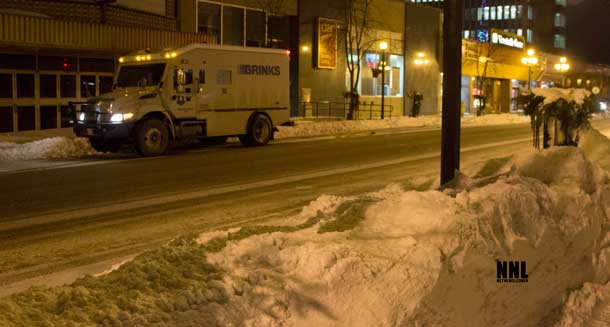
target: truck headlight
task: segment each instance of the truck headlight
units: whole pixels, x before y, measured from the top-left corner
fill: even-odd
[[[135,116],[134,115],[133,113],[117,113],[112,115],[110,121],[116,123],[118,123],[126,121],[131,119]]]

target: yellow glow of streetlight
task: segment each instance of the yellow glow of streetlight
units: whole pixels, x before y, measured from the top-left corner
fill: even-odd
[[[383,51],[387,50],[388,48],[388,42],[384,41],[383,41],[379,43],[379,49]]]
[[[567,63],[567,58],[565,57],[561,57],[560,59],[560,63],[563,63],[561,64],[566,63]]]
[[[309,46],[305,45],[304,44],[301,48],[302,52],[309,52],[310,49]]]
[[[418,58],[424,58],[425,56],[426,55],[422,52],[418,52],[417,55]]]
[[[535,50],[531,49],[529,49],[527,50],[527,54],[529,57],[533,57],[535,54]]]

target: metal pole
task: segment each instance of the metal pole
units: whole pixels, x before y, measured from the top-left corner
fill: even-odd
[[[528,65],[528,90],[531,90],[531,71],[532,73],[531,65]]]
[[[444,0],[444,7],[443,40],[443,85],[442,108],[442,136],[441,153],[441,185],[445,184],[452,180],[455,176],[455,171],[460,169],[460,146],[461,92],[461,78],[462,36],[464,9],[464,0]]]
[[[382,70],[381,75],[382,79],[381,102],[381,120],[385,119],[384,118],[385,97],[385,69],[386,65],[385,60],[385,52],[386,51],[382,52]]]

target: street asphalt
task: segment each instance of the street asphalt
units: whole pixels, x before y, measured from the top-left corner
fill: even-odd
[[[391,183],[399,183],[408,187],[437,185],[440,154],[440,130],[401,129],[323,139],[276,143],[260,148],[247,148],[237,144],[213,147],[179,148],[166,156],[155,158],[96,159],[93,164],[0,173],[0,296],[15,292],[33,284],[58,284],[68,282],[85,274],[102,271],[110,265],[144,250],[164,243],[180,235],[262,222],[275,223],[298,212],[302,207],[322,194],[350,195],[378,190]],[[531,149],[529,124],[491,126],[462,128],[462,164],[466,171],[486,159],[496,158]],[[610,121],[595,122],[599,129],[610,129]]]

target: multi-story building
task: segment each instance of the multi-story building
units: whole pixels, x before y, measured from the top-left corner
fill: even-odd
[[[524,37],[528,43],[544,52],[559,53],[564,52],[566,47],[566,10],[567,0],[465,0],[465,6],[464,39],[485,40],[489,37],[489,29],[498,29]],[[432,5],[439,8],[443,6],[443,0],[410,0],[410,2]]]

